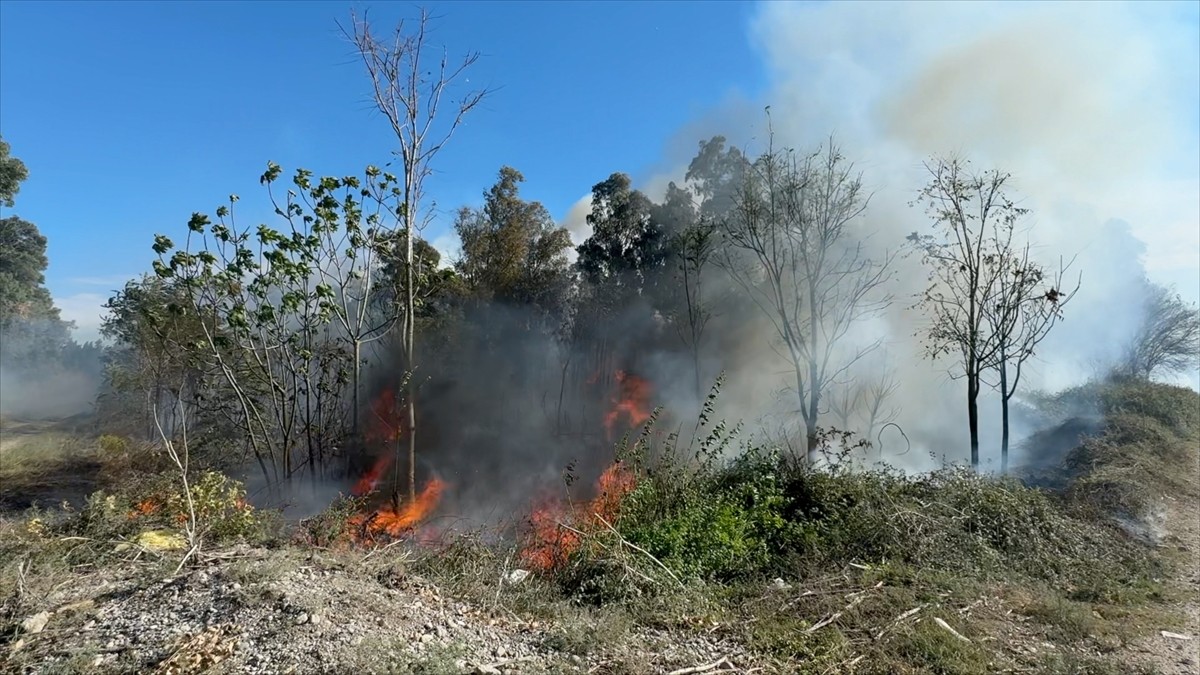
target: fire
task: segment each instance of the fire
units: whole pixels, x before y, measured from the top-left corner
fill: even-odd
[[[411,503],[401,504],[399,508],[394,508],[389,504],[372,513],[356,515],[348,521],[350,525],[369,536],[386,535],[392,537],[398,537],[412,530],[424,520],[435,509],[446,486],[442,480],[433,477]]]
[[[371,443],[384,444],[398,440],[405,432],[404,423],[393,389],[389,387],[384,390],[373,403],[371,407],[371,420],[366,432],[366,440]]]
[[[621,500],[637,485],[636,476],[618,461],[608,468],[597,480],[598,494],[592,501],[590,512],[611,523],[618,516]]]
[[[623,417],[627,420],[630,428],[636,427],[648,421],[653,413],[650,403],[651,387],[649,381],[619,369],[615,374],[615,379],[618,385],[616,394],[612,400],[613,408],[605,415],[604,424],[609,439],[613,439],[613,434],[617,421]]]
[[[594,498],[585,503],[565,506],[558,500],[547,501],[534,508],[529,518],[530,532],[520,555],[522,561],[532,569],[547,571],[559,567],[581,546],[583,535],[602,529],[616,520],[622,499],[636,486],[636,476],[620,462],[616,462],[603,472],[597,481]],[[624,420],[630,429],[646,423],[652,416],[651,400],[652,388],[647,380],[619,369],[614,375],[618,388],[611,399],[612,407],[603,419],[608,439],[612,440],[617,423]]]
[[[388,502],[377,508],[355,515],[346,522],[350,527],[349,538],[361,543],[369,542],[376,537],[383,536],[395,538],[412,532],[435,510],[447,486],[445,482],[434,477],[422,489],[411,502],[398,505]],[[388,470],[392,467],[395,454],[386,447],[400,439],[407,430],[400,413],[396,397],[391,387],[383,390],[371,405],[371,417],[363,438],[367,443],[385,448],[368,471],[361,476],[351,489],[352,496],[360,497],[374,493],[380,486]]]
[[[133,510],[129,515],[130,519],[142,516],[147,516],[155,514],[160,510],[162,506],[160,502],[153,498],[147,498],[135,504]]]
[[[541,571],[547,571],[560,567],[581,544],[581,533],[587,533],[605,527],[601,521],[611,524],[618,516],[621,499],[636,486],[636,476],[619,462],[609,467],[597,480],[597,495],[590,501],[567,508],[557,501],[544,503],[533,511],[530,517],[531,530],[526,543],[520,554],[522,561],[531,568]]]
[[[393,457],[392,453],[384,453],[376,462],[367,473],[363,475],[351,490],[352,496],[362,496],[374,492],[377,488],[384,474],[391,465]]]
[[[597,480],[594,497],[586,502],[567,504],[558,499],[546,500],[534,508],[529,518],[530,530],[519,555],[528,568],[544,571],[559,567],[580,547],[586,534],[604,529],[602,521],[613,524],[618,516],[621,500],[636,486],[636,476],[618,461],[608,468]],[[434,511],[448,485],[439,478],[432,478],[411,502],[396,506],[389,502],[375,510],[354,516],[348,522],[354,533],[351,537],[362,544],[382,535],[394,538],[414,534],[417,540],[423,539],[418,529]],[[647,422],[652,416],[650,401],[652,391],[649,381],[619,369],[614,375],[616,389],[611,398],[611,408],[602,421],[611,440],[619,423],[634,428]],[[381,445],[397,441],[406,431],[398,413],[394,393],[388,388],[372,404],[373,419],[365,436],[368,442]],[[354,496],[364,496],[377,490],[394,459],[394,453],[385,451],[356,483],[351,491]]]

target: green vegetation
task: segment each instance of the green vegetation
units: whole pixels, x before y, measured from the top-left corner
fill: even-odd
[[[915,204],[927,207],[928,227],[907,239],[929,279],[906,310],[893,301],[901,265],[897,238],[873,237],[867,185],[833,141],[811,153],[776,147],[772,131],[753,154],[718,136],[701,142],[683,184],[649,196],[619,171],[592,185],[587,238],[577,243],[542,204],[524,195],[521,171],[504,165],[478,207],[463,206],[453,222],[462,253],[449,268],[422,232],[433,213],[423,185],[440,150],[488,91],[471,91],[437,115],[443,92],[477,61],[474,53],[447,70],[444,52],[425,48],[426,13],[383,42],[364,18],[342,32],[352,41],[400,150],[392,164],[365,164],[360,175],[325,176],[268,162],[260,181],[275,213],[270,224],[234,218],[238,196],[155,237],[148,271],[108,300],[103,344],[76,345],[45,284],[47,240],[32,222],[0,217],[0,363],[22,388],[74,373],[105,381],[90,429],[8,424],[0,452],[4,507],[23,516],[0,519],[0,649],[19,636],[22,619],[72,574],[126,564],[173,576],[214,549],[245,543],[286,549],[278,560],[227,564],[248,598],[320,551],[345,573],[397,593],[417,574],[484,607],[552,625],[542,646],[572,663],[603,653],[609,672],[647,672],[644,653],[612,654],[635,637],[704,631],[780,673],[1112,672],[1111,654],[1173,612],[1173,558],[1156,549],[1168,500],[1200,497],[1196,475],[1200,395],[1148,380],[1196,364],[1198,313],[1173,294],[1145,281],[1142,323],[1112,378],[1051,395],[1024,395],[1021,371],[1073,295],[1016,234],[1027,212],[1006,194],[1007,173],[971,170],[966,160],[933,158]],[[382,520],[399,539],[430,522],[440,492],[418,504],[418,483],[471,466],[480,498],[531,488],[530,472],[584,454],[590,467],[608,460],[614,432],[644,424],[644,433],[617,446],[617,479],[603,508],[574,499],[539,523],[570,534],[543,558],[526,556],[511,529],[380,545],[356,536]],[[864,462],[872,443],[898,416],[903,384],[878,342],[850,346],[864,321],[911,326],[922,307],[926,356],[951,359],[966,385],[963,455],[971,465],[915,474]],[[733,345],[752,344],[735,360],[754,369],[779,356],[785,364],[787,418],[778,443],[742,441],[741,428],[716,421],[714,386],[693,434],[658,435],[651,400],[678,383],[648,381],[650,371],[700,392]],[[233,473],[252,469],[269,490],[348,477],[364,462],[374,466],[363,488],[285,533],[277,514],[254,509]],[[459,646],[432,651],[418,664],[390,639],[363,647],[360,669],[431,673],[458,667]],[[1000,407],[1000,477],[982,475],[979,399],[994,374]],[[1009,476],[1010,406],[1029,401],[1044,429],[1023,448],[1032,466]],[[0,203],[11,206],[28,171],[0,140]],[[59,397],[40,391],[17,402],[38,404]]]
[[[544,645],[567,660],[605,652],[644,629],[715,631],[783,672],[936,673],[1039,672],[1116,673],[1111,654],[1172,616],[1171,561],[1124,533],[1110,516],[1143,510],[1154,496],[1195,495],[1196,481],[1177,468],[1196,461],[1197,393],[1161,385],[1120,380],[1077,388],[1046,400],[1046,413],[1064,417],[1092,402],[1105,418],[1102,430],[1069,453],[1061,482],[1052,490],[954,467],[915,476],[884,468],[856,469],[846,460],[857,448],[848,434],[823,434],[821,448],[830,462],[820,471],[773,448],[738,445],[738,429],[711,422],[715,389],[702,416],[698,446],[689,449],[646,432],[623,447],[619,458],[638,479],[608,526],[579,523],[584,540],[563,567],[513,585],[495,583],[515,568],[515,551],[467,534],[408,549],[404,557],[367,555],[342,547],[329,553],[354,559],[345,569],[389,588],[414,575],[433,579],[442,588],[554,626]],[[181,521],[187,517],[176,471],[138,459],[148,448],[111,434],[89,443],[67,436],[40,436],[64,448],[8,470],[44,476],[47,461],[87,460],[104,467],[100,475],[121,475],[122,490],[94,492],[83,507],[4,521],[0,539],[0,633],[11,636],[38,587],[60,582],[73,571],[148,555],[169,570],[182,553]],[[207,548],[234,542],[279,543],[277,521],[247,506],[239,484],[200,468],[191,481],[192,496]],[[302,525],[292,547],[333,546],[362,502],[347,498]],[[249,586],[281,573],[273,563],[236,562],[227,573]],[[369,662],[395,663],[386,645],[362,653]],[[453,663],[452,654],[428,654],[428,673]],[[644,667],[633,654],[616,672]]]
[[[1178,470],[1198,462],[1195,413],[1200,397],[1188,390],[1153,384],[1118,381],[1063,393],[1061,403],[1088,395],[1101,402],[1109,423],[1098,438],[1085,440],[1072,454],[1070,482],[1055,490],[1024,485],[1014,478],[991,478],[953,467],[918,476],[885,469],[853,470],[837,464],[819,472],[769,449],[747,448],[725,463],[717,459],[735,445],[733,431],[716,424],[697,452],[651,442],[647,433],[627,448],[624,457],[640,478],[622,502],[615,528],[585,527],[586,539],[562,569],[505,592],[502,599],[515,611],[566,622],[558,648],[567,653],[596,648],[595,642],[618,641],[635,626],[700,627],[721,631],[788,672],[936,673],[1041,672],[1082,673],[1124,672],[1110,654],[1170,619],[1181,596],[1168,584],[1173,562],[1120,530],[1106,510],[1079,507],[1101,498],[1085,490],[1100,483],[1133,496],[1150,485],[1168,495],[1194,494],[1196,478]],[[413,561],[412,571],[432,575],[461,594],[501,598],[487,580],[503,573],[511,556],[465,540],[462,546]],[[828,454],[845,454],[846,436],[826,436]],[[614,618],[596,624],[596,612]]]

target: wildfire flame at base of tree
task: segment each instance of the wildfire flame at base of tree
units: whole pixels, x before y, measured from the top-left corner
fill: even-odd
[[[546,500],[532,510],[528,521],[530,526],[519,555],[520,560],[531,569],[548,571],[561,567],[581,545],[583,536],[605,527],[601,521],[611,524],[618,518],[621,500],[636,486],[636,476],[624,465],[617,461],[597,479],[594,498],[581,503],[566,503],[556,498]],[[348,520],[354,542],[365,543],[380,537],[420,536],[415,532],[437,507],[448,484],[439,478],[431,478],[412,502],[397,506],[387,503],[372,511],[357,515]],[[611,407],[602,420],[610,440],[617,425],[623,419],[631,429],[645,423],[652,415],[650,403],[651,387],[647,380],[618,369],[614,377],[617,387],[611,399]],[[373,423],[366,436],[372,442],[392,442],[404,434],[401,425],[390,421],[396,417],[394,396],[390,389],[384,391],[372,405]],[[350,490],[354,496],[365,496],[377,490],[394,461],[394,453],[384,452]]]
[[[382,536],[396,538],[414,531],[436,508],[447,485],[444,481],[435,477],[424,486],[413,501],[397,506],[389,502],[376,509],[355,516],[348,521],[355,540],[361,543]],[[364,437],[369,443],[383,445],[397,441],[405,432],[393,390],[387,387],[371,405],[372,419]],[[361,497],[375,492],[383,482],[386,473],[393,466],[394,453],[385,451],[375,462],[367,472],[360,477],[351,490],[352,496]]]
[[[389,453],[381,456],[366,474],[362,476],[352,489],[351,494],[354,496],[363,496],[376,490],[383,476],[392,463],[393,456]]]
[[[350,519],[349,523],[355,530],[363,532],[368,536],[383,535],[398,537],[412,530],[429,516],[437,506],[442,494],[446,487],[446,483],[438,478],[432,478],[411,503],[401,504],[399,508],[393,508],[389,505],[371,513],[361,514]]]

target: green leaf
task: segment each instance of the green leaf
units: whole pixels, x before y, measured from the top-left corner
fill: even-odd
[[[173,248],[173,244],[171,240],[164,235],[155,235],[153,247],[154,252],[160,255],[164,254],[172,248]]]
[[[273,182],[278,178],[281,173],[281,167],[277,164],[273,162],[268,162],[268,166],[267,170],[260,178],[260,184],[268,184]]]
[[[193,213],[188,223],[189,230],[196,232],[203,232],[206,227],[210,223],[210,219],[206,215],[199,213]]]
[[[169,278],[173,276],[173,271],[159,260],[154,260],[152,263],[152,267],[155,274],[160,278]]]

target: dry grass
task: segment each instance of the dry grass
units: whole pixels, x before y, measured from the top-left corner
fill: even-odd
[[[97,475],[102,466],[98,445],[78,435],[44,423],[8,423],[0,432],[0,482],[4,487],[0,502],[0,511],[25,509],[37,503],[56,503],[64,499],[77,503],[98,487]]]

